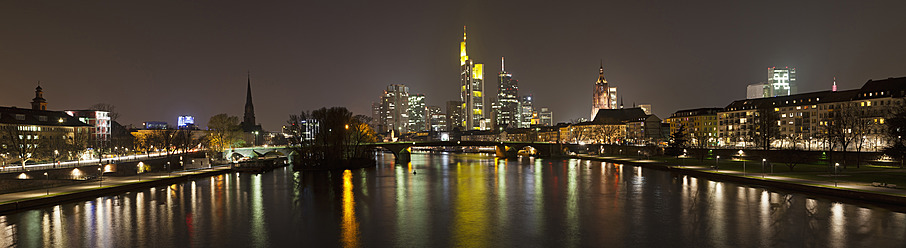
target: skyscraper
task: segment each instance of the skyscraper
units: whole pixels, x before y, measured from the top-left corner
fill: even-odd
[[[796,75],[796,69],[787,67],[782,68],[770,67],[768,70],[768,80],[767,87],[765,90],[765,97],[786,96],[794,94],[797,94]]]
[[[262,130],[260,125],[256,124],[256,122],[252,97],[250,82],[250,75],[247,75],[247,100],[245,106],[244,112],[243,121],[240,125],[241,129],[245,132],[249,132],[260,131]]]
[[[446,114],[443,113],[441,107],[437,106],[428,106],[428,124],[431,131],[447,131],[447,126],[446,124],[447,120]]]
[[[617,88],[614,86],[610,86],[604,76],[603,71],[603,61],[599,70],[599,76],[594,86],[593,99],[593,106],[591,112],[590,119],[594,119],[595,116],[600,109],[618,109],[617,100]]]
[[[521,114],[519,109],[518,90],[518,81],[512,78],[512,74],[505,71],[504,57],[501,57],[501,70],[498,75],[497,99],[494,108],[495,128],[503,128],[507,127],[514,128],[519,126],[520,118]]]
[[[526,128],[531,127],[532,123],[533,111],[534,113],[532,95],[525,95],[521,97],[520,106],[520,121],[519,128]]]
[[[382,132],[386,132],[393,131],[399,134],[404,133],[409,131],[409,90],[407,86],[400,84],[390,84],[383,93],[381,100],[381,115],[380,122],[383,127]]]
[[[410,132],[415,132],[428,130],[429,128],[427,125],[427,110],[425,102],[425,94],[410,94],[408,102],[408,128]]]
[[[542,126],[553,126],[553,113],[547,107],[543,107],[541,108],[540,109],[539,118],[540,120],[538,124]]]
[[[484,89],[483,78],[483,64],[475,64],[468,56],[466,50],[466,34],[464,25],[463,41],[461,43],[461,85],[460,89],[462,104],[462,112],[464,130],[477,130],[481,129],[481,124],[484,118],[484,100],[483,93]]]
[[[447,131],[463,130],[463,123],[464,123],[462,107],[464,102],[460,101],[448,101],[446,105],[446,121]]]

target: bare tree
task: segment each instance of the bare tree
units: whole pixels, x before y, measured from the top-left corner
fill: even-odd
[[[89,109],[93,110],[102,111],[108,112],[108,117],[112,120],[110,121],[115,121],[119,118],[119,114],[116,110],[116,109],[115,105],[106,103],[97,103],[90,106]]]
[[[761,146],[765,150],[771,150],[771,143],[778,138],[779,138],[780,134],[778,122],[779,120],[778,114],[776,110],[767,106],[761,106],[756,109],[755,114],[752,136],[757,145]]]
[[[24,126],[20,126],[16,124],[7,124],[5,125],[0,125],[0,139],[4,142],[3,146],[5,150],[13,156],[19,159],[23,170],[25,169],[26,162],[33,160],[39,147],[35,139],[40,139],[40,136],[36,135],[32,135],[33,132],[23,130]]]

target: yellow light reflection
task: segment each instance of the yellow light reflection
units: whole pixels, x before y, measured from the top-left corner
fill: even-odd
[[[352,175],[350,170],[345,170],[343,174],[343,206],[342,229],[342,241],[344,247],[360,247],[359,238],[359,232],[358,223],[355,216],[355,204],[353,192]]]
[[[454,230],[455,247],[486,247],[489,239],[491,238],[488,223],[488,214],[485,208],[487,204],[486,191],[485,185],[482,181],[473,180],[473,178],[482,176],[482,172],[480,166],[462,166],[458,164],[456,174],[456,192]]]

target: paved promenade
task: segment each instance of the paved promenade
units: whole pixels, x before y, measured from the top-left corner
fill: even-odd
[[[695,172],[711,174],[715,176],[735,177],[746,183],[756,183],[764,185],[775,186],[779,184],[785,184],[809,187],[819,188],[822,194],[826,194],[830,192],[823,189],[866,193],[887,196],[894,201],[885,201],[883,203],[900,204],[896,202],[906,202],[906,189],[874,186],[870,183],[854,182],[845,181],[845,177],[838,177],[839,181],[835,185],[834,179],[834,175],[828,175],[828,180],[812,180],[774,175],[770,173],[762,174],[760,170],[756,169],[760,166],[751,166],[752,170],[745,173],[733,170],[716,170],[708,166],[687,166],[671,164],[661,161],[624,157],[608,156],[578,155],[577,158],[584,159],[604,160],[618,163],[623,162],[640,165],[647,165],[674,170],[686,170],[690,172]],[[904,188],[905,185],[897,185]]]
[[[43,205],[54,202],[59,203],[63,201],[92,196],[99,196],[144,185],[149,185],[175,179],[200,175],[223,173],[231,170],[229,165],[203,169],[186,171],[145,173],[135,176],[113,177],[105,177],[100,181],[90,181],[83,183],[18,192],[4,194],[0,194],[0,213],[7,211],[20,209],[26,206],[34,206]]]

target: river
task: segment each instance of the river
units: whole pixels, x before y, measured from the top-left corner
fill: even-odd
[[[906,243],[906,214],[867,205],[854,205],[802,194],[769,190],[763,188],[700,179],[632,166],[574,159],[549,159],[527,158],[499,160],[491,156],[468,154],[416,154],[410,163],[395,165],[390,154],[380,156],[377,168],[331,172],[293,172],[289,167],[262,174],[227,174],[191,180],[187,182],[0,216],[0,246],[39,247],[254,247],[285,246],[336,247],[586,247],[590,246],[643,247],[904,247]]]

